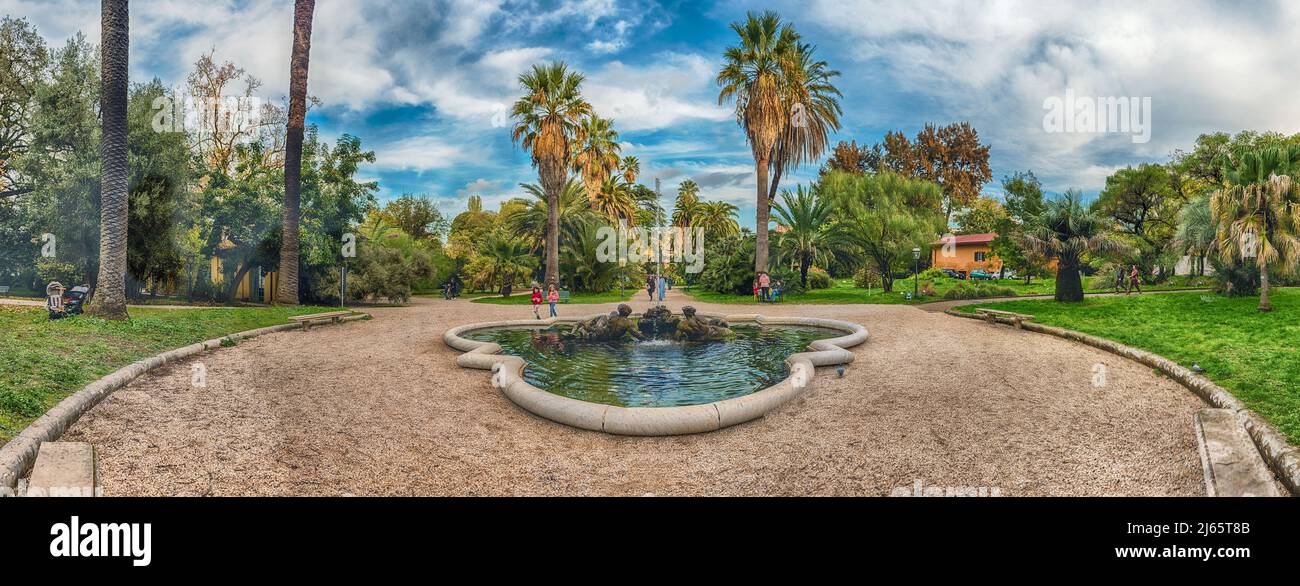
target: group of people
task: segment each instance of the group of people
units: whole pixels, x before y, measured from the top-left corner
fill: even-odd
[[[1122,266],[1117,269],[1115,285],[1115,290],[1116,294],[1123,292],[1127,295],[1135,292],[1139,294],[1141,293],[1140,285],[1141,275],[1136,265],[1132,265],[1126,276],[1126,271]]]
[[[760,271],[753,284],[753,292],[756,301],[761,302],[775,303],[781,300],[783,284],[780,280],[773,281],[770,275],[765,271]]]
[[[662,276],[648,275],[646,282],[646,289],[650,302],[655,301],[656,290],[658,294],[658,301],[662,302],[665,298],[667,290],[671,290],[671,281],[666,277]]]
[[[540,287],[536,285],[532,286],[531,301],[536,319],[542,319],[540,315],[540,305],[545,301],[549,303],[550,317],[557,317],[556,306],[560,298],[556,285],[553,283],[549,285],[549,290],[544,294]]]

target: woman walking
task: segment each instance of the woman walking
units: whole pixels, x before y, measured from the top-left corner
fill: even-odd
[[[1129,278],[1129,292],[1135,291],[1139,294],[1141,293],[1140,284],[1140,274],[1136,265],[1132,265],[1132,266]]]
[[[547,300],[549,304],[550,312],[550,317],[557,317],[556,306],[559,300],[559,295],[553,282],[549,287],[549,291],[547,295]]]
[[[646,283],[646,288],[650,302],[654,302],[654,293],[656,282],[654,275],[648,275]]]

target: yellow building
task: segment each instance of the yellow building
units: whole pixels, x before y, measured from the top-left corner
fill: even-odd
[[[991,251],[991,242],[999,236],[995,233],[948,235],[932,244],[931,265],[936,268],[952,270],[965,276],[975,269],[982,269],[990,273],[998,273],[1002,267],[1002,261]]]

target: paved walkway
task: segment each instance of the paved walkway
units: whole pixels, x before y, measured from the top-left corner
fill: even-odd
[[[374,320],[264,336],[156,371],[114,394],[74,426],[65,438],[98,446],[104,490],[111,495],[885,495],[900,487],[992,487],[1007,495],[1202,495],[1202,476],[1192,431],[1192,413],[1203,406],[1189,391],[1139,365],[1072,342],[901,306],[780,306],[758,309],[772,314],[825,316],[865,323],[872,335],[843,379],[824,368],[809,393],[759,420],[709,434],[658,438],[619,437],[569,428],[534,416],[513,405],[489,385],[489,374],[455,367],[456,352],[440,342],[445,328],[472,322],[531,316],[531,307],[475,304],[465,300],[417,299],[411,307],[371,309]],[[705,311],[753,313],[756,308],[695,303],[674,290],[668,306],[694,305]],[[612,311],[615,305],[561,305],[562,315]],[[205,365],[208,383],[201,389],[191,385],[193,361]],[[650,307],[643,295],[630,304],[639,312]],[[1100,365],[1105,365],[1105,385],[1093,386]]]

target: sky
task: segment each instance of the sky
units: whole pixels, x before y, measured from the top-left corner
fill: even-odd
[[[1000,177],[1031,169],[1054,194],[1073,187],[1094,195],[1114,170],[1144,162],[1162,162],[1206,132],[1247,130],[1300,132],[1300,34],[1300,1],[948,1],[695,1],[317,0],[308,92],[322,102],[308,117],[327,139],[353,134],[378,157],[361,175],[380,182],[382,200],[408,193],[431,195],[448,216],[464,210],[469,195],[482,195],[487,209],[521,193],[519,183],[538,181],[526,152],[512,143],[503,111],[520,95],[517,76],[532,64],[561,59],[586,76],[582,91],[601,116],[614,118],[624,152],[641,159],[642,184],[661,179],[666,204],[685,178],[700,184],[702,198],[727,200],[741,207],[741,224],[753,227],[755,178],[752,156],[730,104],[719,105],[714,77],[736,35],[728,26],[749,11],[776,10],[840,75],[844,126],[830,139],[877,143],[891,129],[913,135],[927,123],[970,122],[990,149],[994,179],[984,193],[998,198]],[[211,50],[262,80],[261,97],[279,102],[287,93],[293,2],[289,0],[133,0],[131,4],[131,78],[180,85],[198,57]],[[1046,100],[1079,97],[1149,98],[1149,137],[1143,142],[1131,132],[1050,132],[1044,123]],[[0,14],[28,18],[55,47],[79,31],[99,41],[99,0],[0,0]],[[783,186],[809,183],[817,176],[817,164],[800,168]]]

